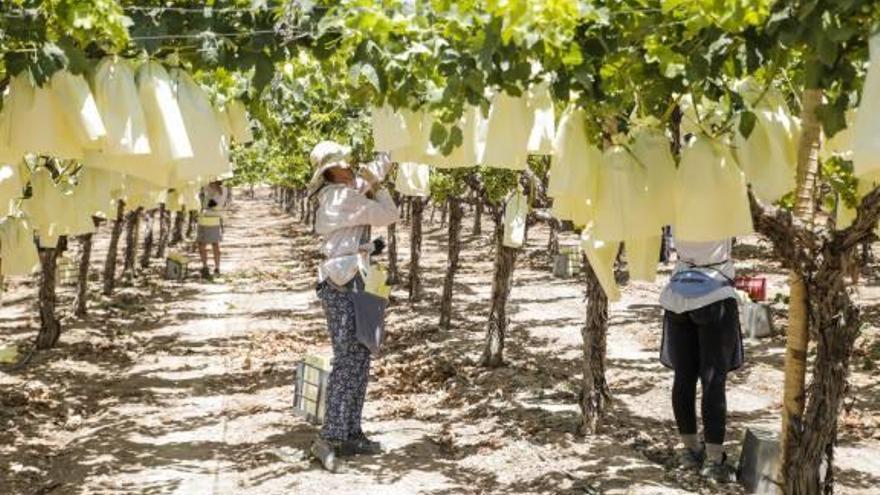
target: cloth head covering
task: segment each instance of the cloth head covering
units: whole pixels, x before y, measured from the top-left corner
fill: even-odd
[[[317,144],[310,153],[310,161],[315,170],[308,187],[310,195],[316,192],[325,184],[324,173],[328,170],[335,167],[350,168],[349,160],[351,151],[350,148],[332,141],[322,141]]]

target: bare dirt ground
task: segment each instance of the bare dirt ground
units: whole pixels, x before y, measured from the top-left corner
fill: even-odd
[[[389,315],[390,336],[385,356],[374,363],[365,430],[386,445],[387,454],[353,461],[345,474],[329,475],[303,454],[316,430],[290,411],[295,362],[305,353],[329,351],[320,305],[313,294],[317,244],[306,228],[278,210],[263,189],[255,200],[239,196],[227,223],[224,275],[209,284],[192,277],[182,284],[161,280],[159,260],[130,287],[123,287],[111,298],[94,297],[91,315],[83,320],[65,316],[66,330],[58,349],[39,355],[23,372],[0,374],[0,494],[335,494],[718,493],[722,490],[670,466],[676,440],[669,402],[672,374],[657,362],[661,312],[656,302],[668,268],[655,284],[628,284],[610,312],[608,379],[615,400],[602,434],[584,438],[578,435],[577,393],[580,374],[580,330],[584,309],[581,281],[553,279],[545,250],[547,233],[540,227],[532,230],[528,247],[518,258],[511,304],[505,367],[489,371],[474,366],[482,347],[491,281],[491,240],[486,236],[469,236],[471,219],[466,219],[462,268],[456,285],[454,327],[450,332],[437,329],[439,293],[445,268],[445,232],[438,223],[427,225],[423,251],[426,298],[415,306],[405,302],[405,289],[398,286]],[[880,399],[876,369],[880,356],[880,279],[873,264],[859,289],[866,325],[853,365],[852,388],[836,454],[838,493],[871,494],[880,486]],[[778,428],[784,339],[778,336],[747,343],[747,364],[729,379],[730,453],[736,455],[745,427]],[[31,340],[37,326],[33,282],[11,282],[0,306],[0,344]],[[769,275],[777,327],[784,327],[785,276],[764,243],[748,238],[736,249],[741,272]],[[402,267],[408,261],[407,225],[399,227]],[[104,227],[95,256],[95,272],[102,266],[106,231]],[[71,308],[72,290],[63,289],[60,307]]]

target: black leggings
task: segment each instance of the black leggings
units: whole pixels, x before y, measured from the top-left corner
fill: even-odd
[[[679,314],[667,311],[665,317],[664,349],[675,372],[672,393],[672,405],[679,432],[683,434],[697,434],[696,401],[696,386],[698,379],[702,386],[701,410],[704,427],[704,440],[711,444],[724,444],[726,421],[726,373],[742,364],[742,345],[739,326],[737,304],[734,299],[726,299],[695,310]]]

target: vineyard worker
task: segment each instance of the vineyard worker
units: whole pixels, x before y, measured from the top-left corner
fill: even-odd
[[[214,266],[214,275],[220,275],[220,244],[223,232],[222,215],[228,203],[229,194],[223,186],[222,181],[216,180],[204,187],[202,191],[203,208],[199,220],[196,240],[202,265],[201,274],[203,278],[210,278],[211,274],[208,267],[207,244],[212,246]]]
[[[350,455],[381,453],[380,443],[368,440],[361,427],[361,422],[372,352],[359,340],[356,325],[356,304],[361,304],[352,291],[364,287],[359,267],[368,265],[371,254],[378,254],[385,245],[381,239],[370,242],[370,228],[386,226],[398,221],[398,209],[390,195],[380,184],[390,165],[388,161],[361,167],[361,175],[355,174],[351,168],[348,148],[333,142],[325,141],[316,145],[309,158],[316,170],[309,186],[310,195],[317,195],[319,205],[316,215],[315,231],[323,237],[321,249],[327,260],[319,267],[319,281],[317,293],[323,304],[333,348],[332,370],[329,377],[324,424],[318,437],[312,445],[311,452],[330,471],[337,471],[341,464],[338,458]]]
[[[713,242],[676,242],[678,261],[669,283],[661,293],[660,301],[665,311],[661,363],[674,370],[672,397],[673,413],[685,448],[679,453],[682,466],[700,470],[703,476],[721,482],[735,481],[733,468],[727,462],[723,447],[726,427],[726,373],[741,366],[743,361],[743,348],[734,283],[734,265],[731,257],[732,239]],[[704,444],[697,437],[696,401],[696,386],[698,379],[702,386],[701,412],[704,429]]]

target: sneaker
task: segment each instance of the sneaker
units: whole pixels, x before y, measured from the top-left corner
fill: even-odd
[[[704,477],[719,483],[731,483],[736,481],[736,475],[734,467],[727,463],[727,456],[725,452],[721,462],[712,462],[707,459],[700,473]]]
[[[324,469],[332,473],[340,473],[343,467],[342,461],[337,456],[340,446],[337,442],[333,442],[318,438],[313,441],[309,451],[313,457],[321,463]]]
[[[693,451],[688,447],[684,447],[677,450],[675,458],[677,466],[683,469],[697,471],[703,466],[706,456],[704,448],[698,451]]]
[[[379,442],[370,440],[363,432],[355,435],[355,437],[343,443],[340,454],[344,456],[367,455],[377,455],[383,452],[381,443]]]
[[[207,266],[202,267],[202,268],[200,272],[202,278],[208,280],[212,279],[211,278],[211,273]]]
[[[213,274],[215,276],[220,276],[220,272],[219,268],[215,268]]]

